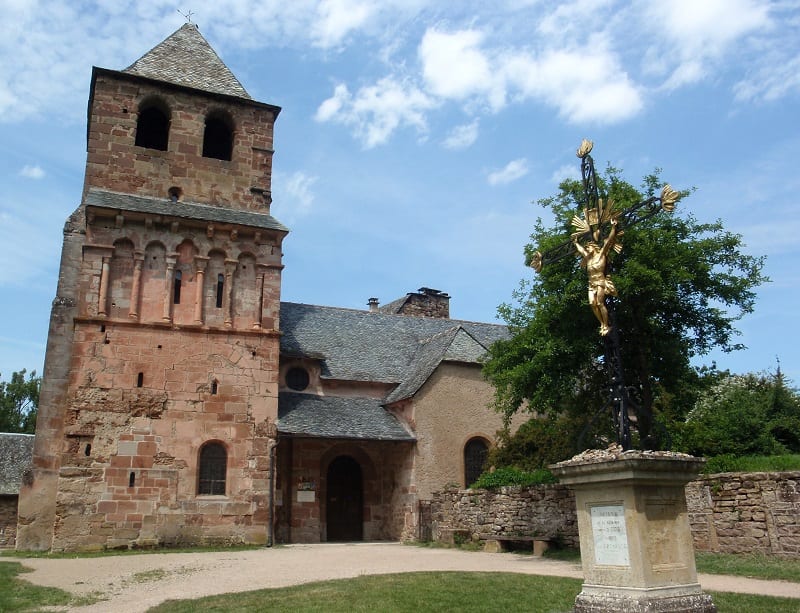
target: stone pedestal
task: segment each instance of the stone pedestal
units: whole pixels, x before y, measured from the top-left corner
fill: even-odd
[[[692,539],[689,527],[684,486],[698,474],[704,460],[683,454],[664,452],[621,451],[620,447],[602,451],[588,451],[550,468],[562,483],[574,488],[584,577],[584,584],[575,604],[575,612],[675,613],[680,612],[716,612],[711,597],[703,593],[697,579]]]

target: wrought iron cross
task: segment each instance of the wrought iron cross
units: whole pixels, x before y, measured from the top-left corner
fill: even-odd
[[[617,208],[612,200],[600,197],[591,151],[593,146],[591,141],[584,139],[576,153],[581,160],[581,169],[585,204],[582,217],[576,214],[571,221],[574,230],[569,240],[543,253],[536,251],[531,259],[530,265],[538,272],[547,264],[557,261],[576,252],[581,258],[581,266],[587,270],[589,304],[600,324],[600,334],[604,338],[605,352],[604,356],[609,378],[608,401],[602,409],[611,408],[618,441],[625,451],[631,447],[630,410],[637,410],[625,383],[620,350],[620,339],[614,316],[614,303],[610,298],[618,295],[613,281],[608,273],[610,251],[621,252],[622,246],[620,240],[624,233],[624,229],[649,218],[662,211],[672,212],[681,195],[668,184],[663,187],[660,196],[650,198],[625,208]]]

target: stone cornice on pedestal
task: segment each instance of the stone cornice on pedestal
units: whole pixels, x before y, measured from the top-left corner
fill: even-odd
[[[605,450],[588,450],[570,459],[550,466],[551,471],[558,477],[561,483],[575,487],[584,487],[606,482],[620,485],[634,481],[641,485],[662,485],[687,483],[696,477],[705,463],[705,459],[675,452],[657,451],[623,451],[619,445],[613,445]]]

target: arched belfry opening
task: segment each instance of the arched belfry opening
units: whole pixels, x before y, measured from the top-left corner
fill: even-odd
[[[206,117],[203,141],[203,157],[211,158],[230,161],[232,158],[233,136],[233,123],[230,117],[226,113],[220,112],[212,112]]]
[[[359,541],[363,540],[363,478],[360,464],[350,456],[339,456],[331,462],[328,468],[327,477],[326,513],[327,529],[327,541],[336,542]]]
[[[164,151],[168,150],[170,119],[169,109],[159,98],[152,98],[142,102],[139,107],[135,142],[137,146]]]

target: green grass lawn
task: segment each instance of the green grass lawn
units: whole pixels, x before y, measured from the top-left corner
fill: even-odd
[[[277,589],[268,589],[189,600],[172,600],[150,610],[154,612],[175,613],[202,611],[298,611],[302,612],[377,611],[403,612],[444,611],[487,611],[553,613],[570,611],[576,595],[581,591],[581,580],[565,578],[533,576],[504,573],[426,572],[359,577],[354,579],[322,582]],[[79,606],[94,601],[86,598],[78,599],[59,589],[34,586],[23,579],[25,570],[19,562],[3,561],[0,565],[0,611],[38,611],[51,606]],[[724,593],[711,593],[720,613],[746,611],[769,613],[797,613],[800,609],[800,600]]]
[[[83,598],[77,598],[65,591],[55,588],[36,586],[24,580],[20,575],[31,571],[18,562],[0,561],[0,612],[23,611],[39,611],[46,606],[57,606],[89,604],[94,600]]]
[[[574,579],[523,575],[507,573],[429,572],[359,577],[354,579],[322,582],[284,588],[223,595],[191,600],[173,600],[151,609],[149,613],[193,613],[197,611],[240,612],[274,611],[327,612],[373,611],[418,613],[427,611],[559,613],[571,611],[575,597],[581,590],[581,581]],[[799,613],[800,600],[713,592],[712,596],[720,613],[748,611],[763,613]]]

